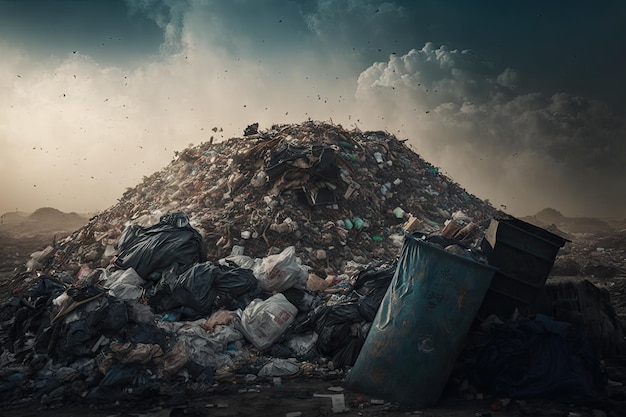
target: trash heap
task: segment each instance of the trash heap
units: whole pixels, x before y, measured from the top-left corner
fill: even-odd
[[[244,136],[217,143],[210,141],[184,150],[166,167],[125,192],[119,202],[91,219],[87,225],[32,259],[30,270],[19,276],[0,313],[0,391],[3,403],[37,401],[45,405],[74,401],[138,401],[158,395],[161,401],[180,399],[189,389],[204,390],[226,381],[247,382],[298,375],[343,375],[343,368],[354,365],[394,273],[406,231],[440,232],[439,243],[443,248],[453,241],[461,253],[475,245],[497,210],[466,191],[422,159],[402,141],[385,132],[347,131],[340,126],[310,121],[297,125],[279,125],[261,133],[255,125],[247,126]]]
[[[164,213],[185,212],[192,225],[200,231],[207,245],[207,259],[213,260],[228,256],[234,246],[244,246],[246,255],[254,258],[276,253],[289,246],[294,246],[302,262],[324,277],[345,270],[348,261],[366,265],[373,259],[390,260],[398,255],[404,226],[410,221],[411,230],[436,231],[458,211],[476,223],[494,216],[495,211],[489,203],[473,196],[409,148],[407,143],[386,132],[347,131],[340,126],[310,121],[297,125],[279,125],[265,131],[216,143],[208,142],[180,151],[173,162],[124,193],[118,203],[91,219],[88,225],[59,243],[55,255],[44,268],[77,271],[81,265],[106,266],[115,254],[114,248],[129,222],[140,226],[153,225]]]
[[[560,254],[556,261],[553,274],[563,276],[590,276],[602,279],[609,279],[626,276],[626,249],[624,243],[626,239],[626,230],[620,231],[605,231],[593,234],[577,235],[574,239],[577,244],[566,248],[567,250]]]

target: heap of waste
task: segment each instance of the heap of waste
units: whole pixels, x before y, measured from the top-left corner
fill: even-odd
[[[125,192],[118,203],[89,220],[88,224],[63,240],[33,256],[27,271],[15,277],[11,297],[4,301],[0,317],[0,391],[3,402],[37,401],[44,404],[78,401],[137,401],[157,393],[163,399],[227,381],[326,372],[341,376],[347,367],[354,366],[396,271],[402,247],[409,235],[446,249],[453,256],[485,262],[479,245],[494,216],[505,216],[488,203],[473,196],[422,159],[403,142],[387,132],[346,131],[340,126],[310,121],[299,125],[279,125],[262,132],[251,124],[243,136],[218,143],[208,142],[184,150],[166,167]]]

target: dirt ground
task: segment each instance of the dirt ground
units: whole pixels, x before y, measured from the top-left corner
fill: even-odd
[[[201,416],[233,417],[240,416],[281,416],[294,417],[343,415],[348,416],[405,416],[410,415],[440,417],[501,417],[522,416],[613,417],[626,416],[626,358],[616,358],[609,369],[609,378],[613,381],[609,394],[609,406],[603,410],[544,400],[512,401],[503,408],[498,398],[467,399],[455,392],[446,392],[435,407],[420,410],[404,407],[367,396],[341,389],[343,377],[333,375],[309,377],[282,378],[280,386],[276,386],[271,382],[259,380],[244,384],[223,381],[206,389],[180,395],[174,402],[171,395],[163,395],[170,400],[164,403],[158,395],[137,404],[113,403],[88,405],[70,401],[64,404],[32,402],[0,408],[0,416],[6,417],[77,416],[107,417],[122,416],[150,417]],[[14,269],[28,260],[29,254],[46,246],[49,241],[7,239],[0,236],[0,298],[6,296],[2,282],[14,274]],[[597,284],[605,283],[621,316],[626,315],[626,292],[623,285],[624,277],[614,277],[610,280],[593,278]],[[346,409],[342,412],[334,411],[330,395],[343,395]]]
[[[451,394],[444,395],[436,407],[421,410],[405,407],[348,391],[339,392],[328,390],[340,387],[340,381],[301,378],[289,380],[283,378],[281,387],[277,387],[267,384],[240,386],[229,386],[216,388],[211,392],[193,394],[181,399],[181,405],[161,405],[145,406],[116,404],[87,406],[77,405],[67,405],[54,408],[33,405],[2,410],[2,417],[39,417],[43,415],[53,417],[88,416],[99,417],[127,416],[148,417],[201,416],[232,417],[245,416],[331,416],[335,415],[350,416],[387,416],[391,417],[413,415],[425,417],[462,417],[491,416],[508,417],[526,415],[560,415],[567,416],[572,411],[581,416],[592,416],[594,410],[554,403],[536,401],[523,404],[513,402],[506,407],[497,411],[492,410],[492,404],[500,404],[497,399],[467,400]],[[343,394],[346,408],[344,412],[333,412],[332,400],[327,396]],[[157,404],[159,400],[155,398],[154,403]]]

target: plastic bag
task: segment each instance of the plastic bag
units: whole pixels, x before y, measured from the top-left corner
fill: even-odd
[[[314,298],[313,294],[308,291],[296,288],[290,288],[281,292],[287,299],[291,303],[298,308],[298,310],[305,312],[310,310],[314,302]]]
[[[317,333],[313,332],[309,332],[305,334],[292,335],[285,343],[285,347],[286,346],[298,357],[302,357],[306,355],[315,345],[318,339]]]
[[[159,272],[174,264],[186,266],[206,261],[206,244],[201,234],[189,224],[188,217],[183,212],[163,215],[159,223],[148,228],[131,225],[124,232],[119,241],[118,246],[120,251],[115,261],[115,265],[121,269],[126,269],[133,267],[142,278],[148,279],[153,272]]]
[[[254,273],[261,284],[262,288],[269,292],[279,292],[295,286],[305,289],[308,278],[308,271],[300,264],[299,260],[296,256],[295,247],[291,246],[285,249],[280,253],[275,255],[271,255],[264,258],[260,265],[255,265]]]
[[[292,358],[288,359],[272,358],[261,369],[258,374],[259,377],[273,377],[288,376],[296,374],[300,369],[299,365],[296,360]]]
[[[324,356],[331,357],[337,367],[352,366],[356,360],[364,343],[369,327],[359,312],[358,303],[347,302],[327,307],[320,311],[315,321],[315,331],[318,335],[316,346],[319,352]]]
[[[177,268],[172,268],[164,272],[161,280],[150,298],[149,303],[157,312],[170,311],[179,307],[188,307],[204,316],[223,307],[233,310],[247,306],[260,293],[259,284],[251,270],[212,264],[206,262],[197,264],[179,274]]]
[[[106,279],[102,286],[109,290],[109,294],[118,298],[130,300],[131,299],[138,299],[142,296],[143,292],[142,286],[146,281],[139,276],[133,268],[129,268],[125,270],[118,270],[111,273],[108,273],[103,269]]]
[[[382,301],[393,278],[398,263],[394,263],[386,267],[382,267],[377,269],[368,269],[360,272],[357,278],[353,289],[360,299],[357,303],[359,312],[363,317],[365,321],[373,321]]]
[[[238,314],[238,320],[235,320],[235,327],[243,333],[244,337],[252,343],[257,349],[262,350],[269,348],[285,331],[293,321],[298,311],[282,294],[278,293],[264,301],[259,299],[253,300],[246,309]]]
[[[27,272],[31,272],[40,268],[41,268],[43,263],[50,257],[54,250],[53,246],[47,246],[44,250],[35,252],[30,255],[32,257],[26,262]]]
[[[229,255],[228,257],[218,260],[219,264],[226,266],[231,266],[232,262],[233,263],[241,268],[254,270],[258,266],[259,266],[262,260],[258,258],[254,259],[248,256],[244,255]]]

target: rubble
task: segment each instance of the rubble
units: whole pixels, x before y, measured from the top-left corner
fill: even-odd
[[[228,256],[234,246],[241,246],[247,256],[261,258],[293,245],[298,257],[321,277],[345,272],[346,263],[353,260],[389,260],[398,256],[399,248],[393,239],[403,234],[406,221],[413,218],[411,228],[426,231],[436,230],[457,211],[461,211],[475,223],[488,219],[497,212],[489,203],[473,196],[409,148],[405,142],[386,132],[347,131],[340,126],[310,121],[297,125],[276,125],[266,131],[217,143],[208,142],[182,150],[170,165],[148,177],[135,187],[127,190],[116,204],[91,219],[88,224],[58,244],[54,259],[43,271],[76,269],[86,263],[92,268],[107,266],[112,258],[103,254],[110,245],[115,246],[127,225],[153,226],[164,213],[184,212],[193,226],[202,234],[207,246],[206,259],[215,260]],[[383,155],[385,164],[378,164],[375,153]],[[93,251],[99,255],[93,261],[85,257]],[[393,214],[398,207],[404,212],[400,218]],[[318,250],[326,251],[325,259],[318,258]]]
[[[247,127],[243,136],[217,143],[207,142],[182,150],[169,165],[125,192],[117,203],[90,219],[87,225],[33,257],[32,269],[16,276],[0,315],[0,391],[3,403],[25,398],[47,406],[67,402],[136,402],[159,395],[160,404],[175,403],[188,390],[208,390],[225,383],[254,383],[274,381],[300,375],[342,378],[357,358],[396,269],[406,232],[440,233],[432,238],[449,252],[468,257],[493,217],[501,214],[488,203],[468,193],[392,135],[385,132],[348,131],[337,125],[310,121],[297,125],[276,125],[262,132],[255,123]]]
[[[621,278],[626,278],[626,243],[626,231],[606,231],[589,234],[579,234],[574,236],[575,244],[567,246],[563,252],[556,259],[553,275],[562,276],[588,276],[602,279]]]

